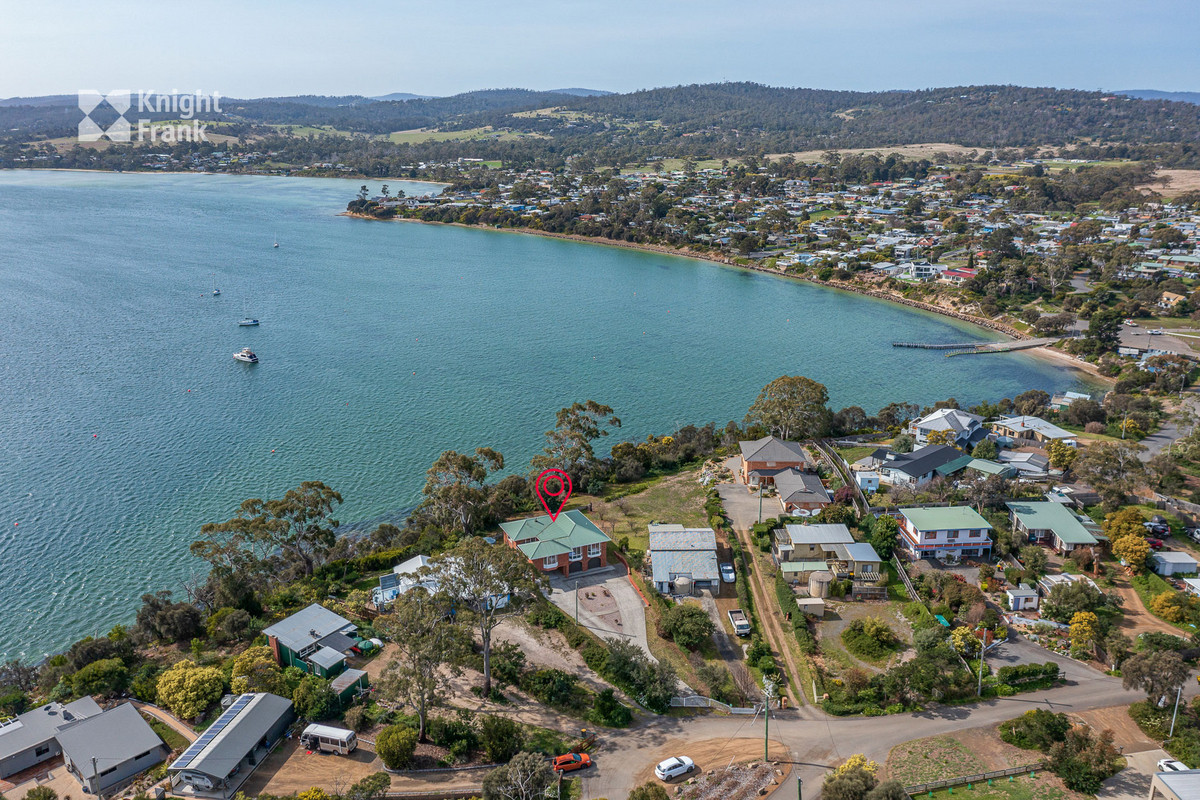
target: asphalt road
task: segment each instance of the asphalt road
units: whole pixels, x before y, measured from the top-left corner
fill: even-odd
[[[790,750],[792,762],[804,784],[805,800],[816,798],[825,773],[856,752],[882,763],[892,747],[902,742],[977,727],[994,725],[1037,707],[1067,713],[1126,705],[1144,698],[1144,693],[1124,690],[1119,680],[1071,661],[1067,683],[1059,687],[967,706],[941,707],[922,712],[876,718],[830,718],[812,705],[771,715],[770,737],[783,742]],[[668,741],[698,741],[716,738],[763,737],[765,724],[761,717],[724,717],[709,714],[695,717],[655,717],[635,728],[606,738],[596,753],[594,770],[584,778],[583,798],[624,797],[631,791],[633,775],[669,754],[663,749]],[[1190,684],[1185,692],[1190,695],[1196,692]],[[686,746],[675,755],[686,755]],[[1053,654],[1044,654],[1039,660],[1044,661]]]

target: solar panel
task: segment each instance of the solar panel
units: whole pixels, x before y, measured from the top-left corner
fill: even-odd
[[[170,765],[172,769],[179,769],[186,768],[217,736],[254,698],[254,694],[243,694],[206,729],[197,740],[192,743],[175,762]]]
[[[386,590],[398,587],[400,576],[394,573],[389,573],[380,577],[379,585],[381,590],[387,591]]]

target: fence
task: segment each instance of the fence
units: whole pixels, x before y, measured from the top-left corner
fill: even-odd
[[[1008,777],[1028,773],[1032,776],[1036,770],[1042,769],[1042,764],[1037,763],[1024,766],[953,778],[905,787],[905,792],[910,795],[926,793],[939,789],[962,785],[989,782],[997,778]]]
[[[921,600],[913,586],[905,568],[897,556],[893,554],[892,561],[908,593],[911,600]]]
[[[714,699],[698,695],[691,695],[682,697],[672,697],[669,704],[673,707],[698,708],[711,708],[721,710],[734,715],[753,715],[762,711],[762,705],[757,705],[750,707],[735,707]],[[772,708],[778,708],[777,701],[772,703]]]

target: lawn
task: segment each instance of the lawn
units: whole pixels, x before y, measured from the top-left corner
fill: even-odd
[[[453,131],[442,131],[430,129],[414,129],[403,131],[399,131],[388,134],[385,138],[394,143],[405,143],[414,144],[429,141],[465,141],[485,139],[489,138],[506,141],[513,140],[526,136],[538,136],[534,134],[520,134],[504,131],[497,131],[489,126]]]
[[[706,489],[698,481],[700,468],[696,467],[674,475],[653,479],[643,491],[612,500],[605,500],[597,496],[581,494],[572,496],[567,508],[585,508],[590,504],[592,509],[587,515],[617,542],[628,536],[630,548],[644,551],[648,544],[648,526],[650,522],[678,523],[687,526],[708,527],[704,505]]]
[[[888,776],[897,780],[906,786],[946,779],[973,773],[981,773],[987,771],[984,764],[972,751],[949,736],[937,736],[903,743],[891,749],[886,763]]]
[[[877,447],[873,445],[839,448],[834,449],[848,464],[852,464],[875,451]]]
[[[966,798],[970,800],[1066,800],[1082,796],[1065,790],[1059,786],[1053,776],[1047,773],[1039,773],[1033,779],[1027,775],[1015,776],[1011,782],[1006,778],[995,779],[993,786],[979,785],[969,789],[965,786],[954,787],[953,790],[944,789],[920,795],[923,798],[934,798],[934,800],[950,800],[950,798]]]
[[[162,721],[155,717],[143,714],[143,716],[154,731],[168,746],[173,751],[185,750],[189,743],[179,732]]]

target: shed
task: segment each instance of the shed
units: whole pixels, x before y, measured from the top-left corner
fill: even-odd
[[[1010,607],[1013,611],[1032,610],[1037,610],[1039,603],[1039,596],[1037,590],[1026,584],[1020,584],[1019,586],[1007,589],[1006,592]]]
[[[801,612],[807,615],[813,616],[819,619],[823,617],[825,608],[824,600],[820,598],[806,597],[796,598],[796,602]]]
[[[344,703],[352,699],[357,693],[366,689],[368,684],[368,676],[366,672],[356,669],[348,668],[330,682],[330,688],[339,698]]]
[[[1200,596],[1200,578],[1185,578],[1181,580],[1185,586],[1185,591],[1196,596]]]
[[[855,482],[864,493],[878,492],[879,488],[880,478],[879,473],[872,470],[858,471],[854,473]]]
[[[1149,559],[1152,570],[1161,575],[1173,575],[1197,572],[1197,562],[1195,558],[1181,551],[1170,551],[1164,550],[1152,554]]]

